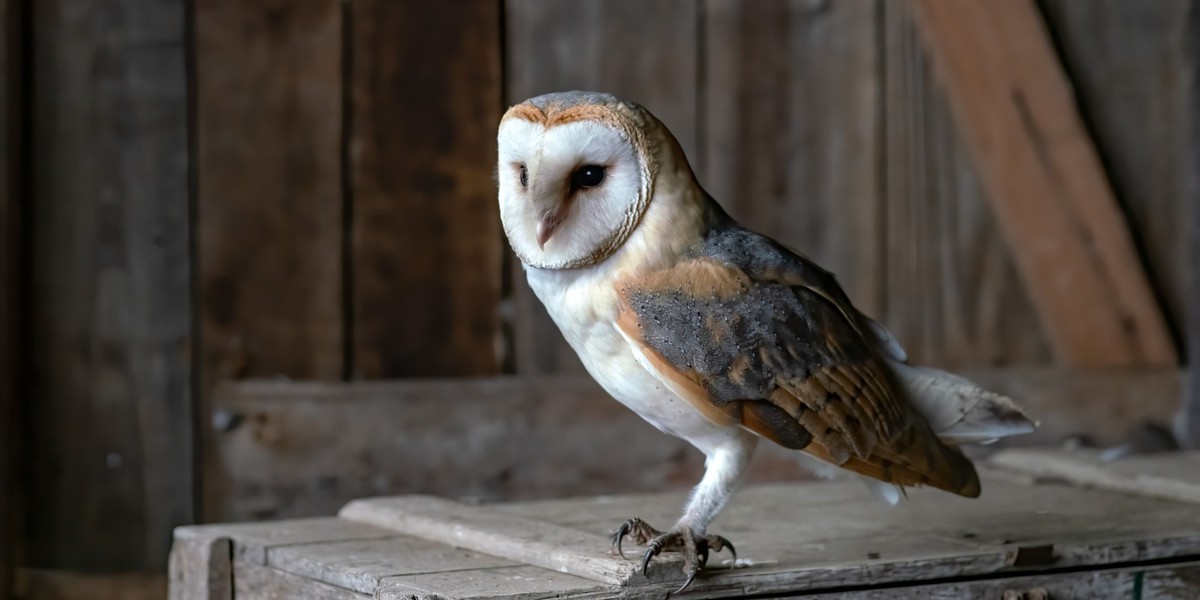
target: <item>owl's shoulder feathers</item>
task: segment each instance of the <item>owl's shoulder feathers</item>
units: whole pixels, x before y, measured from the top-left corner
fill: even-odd
[[[965,495],[978,494],[978,480],[968,460],[939,442],[922,419],[897,392],[867,319],[854,308],[831,273],[774,240],[741,227],[717,208],[713,212],[708,233],[672,267],[617,282],[621,305],[617,327],[641,357],[644,366],[716,424],[740,425],[784,446],[797,449],[871,477],[901,485],[930,485]]]

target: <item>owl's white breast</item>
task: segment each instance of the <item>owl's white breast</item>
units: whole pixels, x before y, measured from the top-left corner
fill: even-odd
[[[660,430],[684,439],[706,452],[725,444],[740,434],[737,429],[713,424],[687,402],[668,389],[658,378],[640,364],[634,350],[615,326],[619,302],[613,283],[620,275],[619,261],[610,261],[585,269],[556,271],[527,268],[527,274],[530,285],[590,374],[609,394]]]

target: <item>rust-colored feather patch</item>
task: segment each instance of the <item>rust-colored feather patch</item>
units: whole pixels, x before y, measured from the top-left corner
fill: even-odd
[[[708,394],[695,375],[686,373],[676,368],[666,361],[658,351],[644,343],[634,311],[624,310],[620,315],[616,324],[627,340],[645,358],[646,366],[673,392],[693,406],[710,421],[717,425],[726,426],[737,424],[740,419],[739,408],[734,402],[721,407],[712,402]]]

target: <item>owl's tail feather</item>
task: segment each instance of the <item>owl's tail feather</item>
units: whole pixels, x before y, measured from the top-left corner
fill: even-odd
[[[892,370],[911,403],[926,420],[937,437],[946,444],[955,445],[974,443],[987,444],[1006,437],[1032,432],[1036,425],[1025,412],[1009,398],[983,389],[966,379],[950,373],[930,368],[913,366],[894,360],[887,360]]]

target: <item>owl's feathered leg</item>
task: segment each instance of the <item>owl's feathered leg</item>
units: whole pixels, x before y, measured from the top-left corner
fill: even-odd
[[[679,551],[683,556],[686,581],[678,591],[682,591],[692,583],[698,573],[705,567],[710,551],[720,551],[728,547],[736,562],[736,552],[733,545],[723,536],[706,534],[707,526],[733,495],[740,483],[758,439],[749,433],[738,431],[733,442],[720,445],[708,452],[704,477],[694,489],[680,520],[670,531],[660,532],[639,518],[628,519],[613,535],[613,548],[624,557],[620,543],[627,536],[648,547],[642,558],[643,574],[647,573],[651,559],[664,551]]]

